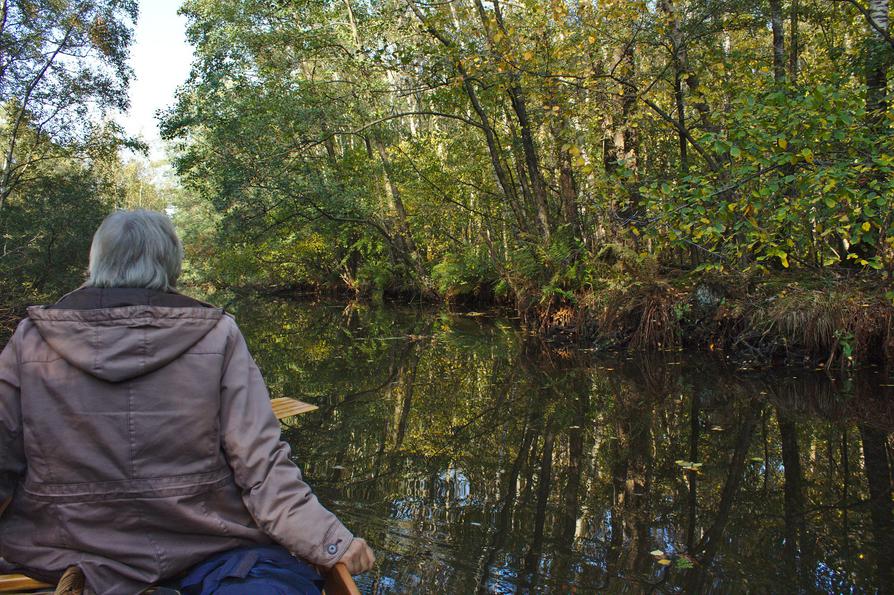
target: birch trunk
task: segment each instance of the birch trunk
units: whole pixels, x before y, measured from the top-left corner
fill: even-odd
[[[786,65],[784,41],[784,30],[781,4],[781,0],[770,0],[770,13],[773,43],[773,58],[774,80],[778,83],[784,81],[786,74]]]
[[[867,110],[877,124],[881,122],[883,113],[887,105],[886,96],[888,62],[885,35],[889,29],[889,0],[870,0],[869,6],[870,30],[873,42],[867,57]]]

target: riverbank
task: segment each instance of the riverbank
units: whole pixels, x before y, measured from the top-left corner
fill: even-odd
[[[534,309],[528,323],[547,341],[558,344],[571,344],[601,349],[656,350],[695,349],[723,352],[744,367],[769,367],[775,365],[793,365],[813,368],[840,369],[861,365],[894,363],[894,305],[879,278],[818,278],[802,273],[767,277],[729,276],[682,276],[644,282],[631,279],[603,280],[598,286],[567,299]]]
[[[350,300],[440,303],[451,310],[515,310],[525,326],[552,347],[610,351],[672,351],[682,349],[722,352],[742,368],[762,368],[780,365],[837,370],[873,364],[894,364],[894,301],[879,277],[818,277],[803,272],[766,276],[685,274],[645,279],[621,274],[592,281],[591,287],[559,297],[531,297],[513,302],[495,297],[493,291],[485,289],[453,297],[431,299],[403,291],[372,298],[340,288],[301,286],[228,288],[233,297],[260,294],[302,299],[323,297]],[[0,304],[0,338],[5,342],[24,313],[24,305]],[[206,286],[185,293],[207,296],[216,293]],[[220,294],[211,300],[222,305],[231,299]]]
[[[721,352],[742,368],[766,368],[780,365],[837,370],[873,364],[894,364],[894,302],[881,276],[843,272],[839,276],[801,271],[780,271],[765,275],[684,273],[664,275],[616,271],[603,277],[590,279],[586,289],[552,292],[549,297],[532,289],[523,297],[500,296],[489,287],[474,288],[457,294],[426,299],[409,291],[387,292],[376,297],[331,287],[312,292],[310,288],[268,288],[263,293],[305,297],[311,295],[371,301],[420,302],[440,303],[453,311],[504,310],[516,313],[524,326],[554,348],[636,352],[689,350]]]

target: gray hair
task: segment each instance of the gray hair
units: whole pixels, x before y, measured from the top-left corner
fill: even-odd
[[[183,248],[171,221],[165,214],[144,210],[119,210],[108,216],[95,232],[90,252],[88,278],[84,286],[145,288],[166,291],[173,289],[180,274],[183,255]]]

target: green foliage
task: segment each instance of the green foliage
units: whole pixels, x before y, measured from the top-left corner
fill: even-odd
[[[108,211],[101,196],[103,190],[88,172],[73,170],[63,170],[52,176],[45,177],[30,187],[29,201],[11,202],[0,213],[0,227],[3,231],[3,252],[0,261],[0,293],[5,296],[4,303],[19,304],[56,298],[60,292],[76,287],[82,281],[87,261],[87,253],[93,232]]]
[[[2,238],[0,249],[0,293],[3,297],[1,305],[18,309],[28,304],[52,301],[81,284],[86,274],[89,249],[93,233],[108,213],[115,208],[140,206],[129,202],[129,197],[139,196],[141,185],[145,197],[159,194],[153,183],[134,163],[124,166],[115,158],[86,164],[78,161],[54,160],[40,168],[31,169],[34,178],[11,194],[0,213],[0,231]]]
[[[0,243],[0,305],[18,310],[26,304],[51,300],[81,284],[86,268],[89,245],[95,228],[109,211],[118,206],[163,206],[147,173],[134,163],[124,167],[116,153],[124,146],[139,150],[141,145],[125,137],[119,126],[108,121],[108,114],[127,107],[127,87],[131,72],[126,59],[138,8],[135,0],[11,0],[0,7]]]
[[[757,94],[744,94],[736,98],[721,132],[706,133],[699,140],[726,163],[721,171],[687,175],[672,182],[656,182],[642,189],[650,216],[657,222],[645,230],[657,245],[676,249],[698,244],[709,256],[709,262],[726,268],[755,267],[829,266],[855,261],[857,265],[882,268],[877,245],[891,233],[891,180],[894,145],[890,136],[879,137],[865,126],[862,98],[852,89],[821,85],[771,89]]]
[[[482,288],[490,288],[497,282],[498,276],[487,252],[478,247],[470,247],[460,254],[454,254],[448,253],[441,262],[432,267],[432,277],[439,292],[444,296],[455,297],[469,295]]]
[[[135,0],[11,0],[0,6],[0,157],[0,209],[16,188],[34,179],[32,169],[43,167],[48,160],[95,159],[100,152],[108,154],[123,143],[137,146],[125,138],[117,126],[99,123],[110,111],[127,109],[127,87],[131,71],[126,59],[138,8]]]
[[[165,119],[165,136],[177,143],[176,167],[192,199],[210,206],[217,250],[241,254],[236,276],[213,276],[220,281],[264,284],[291,279],[318,286],[343,285],[359,291],[409,290],[447,296],[494,292],[528,305],[568,299],[619,274],[646,280],[664,269],[768,272],[794,268],[886,270],[894,274],[891,203],[894,144],[889,113],[878,113],[879,84],[868,73],[887,68],[892,56],[854,7],[781,3],[785,26],[798,25],[797,47],[774,48],[768,6],[751,2],[601,2],[437,3],[405,2],[263,3],[254,1],[190,0],[183,6],[196,52],[193,74]],[[780,72],[772,56],[781,48],[789,66]]]

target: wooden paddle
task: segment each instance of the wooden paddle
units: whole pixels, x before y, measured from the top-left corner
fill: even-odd
[[[320,572],[324,575],[325,583],[324,591],[325,595],[361,595],[347,568],[343,563],[339,563],[329,570]],[[0,575],[0,593],[28,593],[51,592],[47,589],[54,589],[53,585],[40,582],[20,574],[13,574],[9,575]],[[278,420],[282,420],[318,409],[317,406],[287,397],[281,397],[271,400],[271,405]],[[0,516],[8,504],[8,500],[0,503]]]

